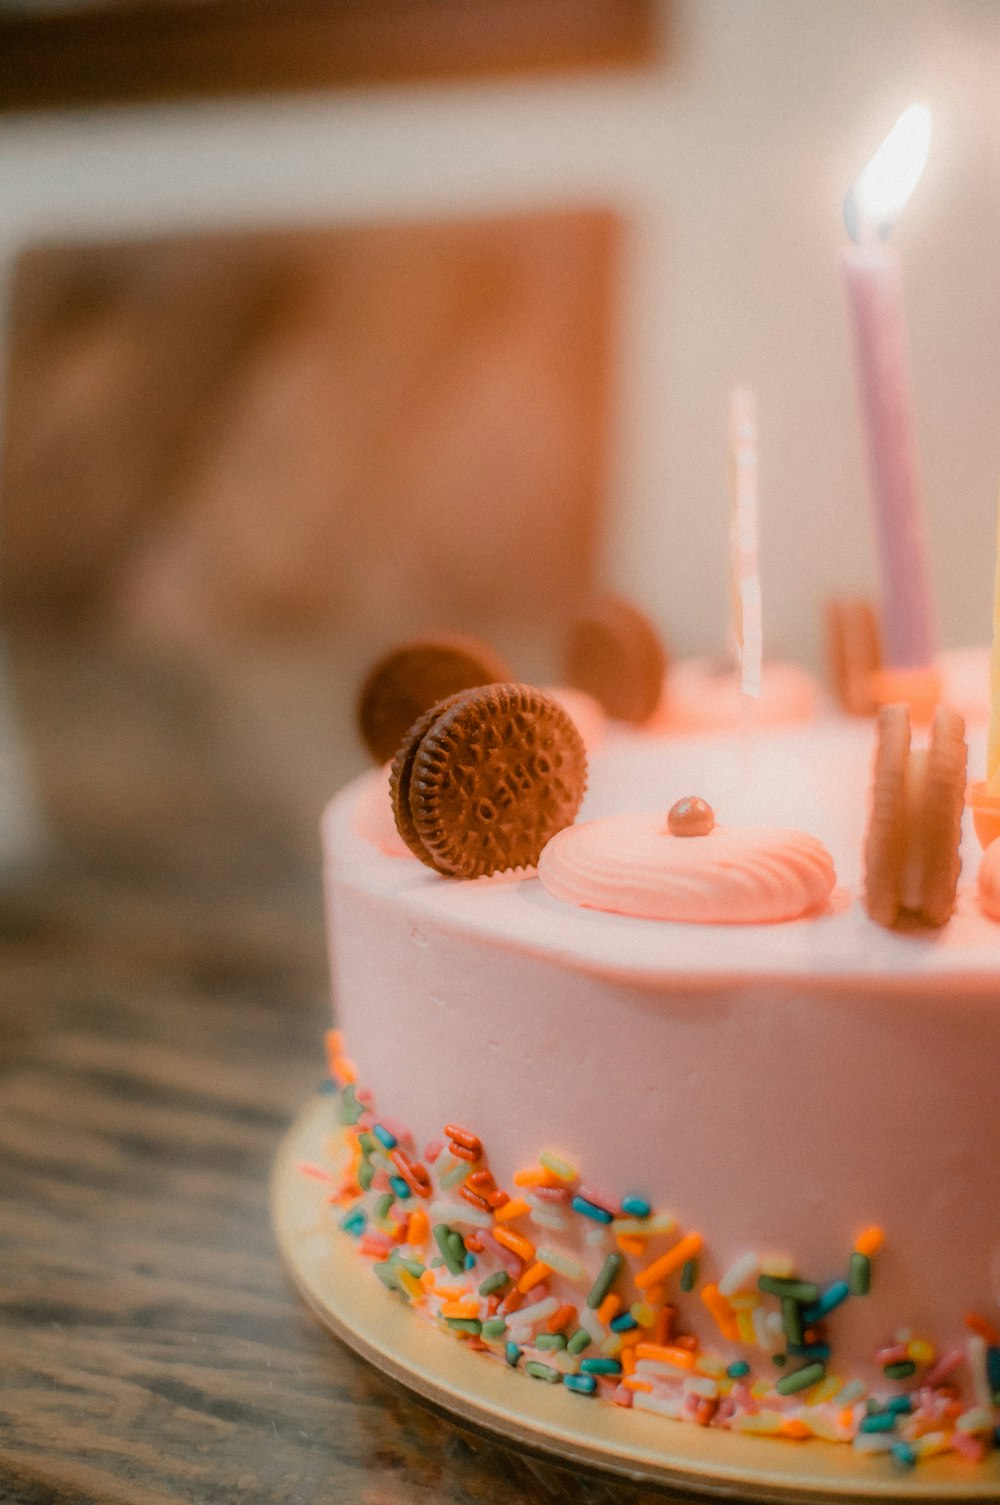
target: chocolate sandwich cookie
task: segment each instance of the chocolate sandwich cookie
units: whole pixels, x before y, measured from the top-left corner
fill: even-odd
[[[441,873],[458,878],[472,878],[511,869],[534,866],[547,840],[574,819],[583,797],[586,780],[586,756],[581,736],[568,714],[557,702],[534,687],[500,682],[464,692],[438,706],[408,734],[394,764],[392,784],[398,827],[414,854]],[[404,798],[408,809],[400,815]]]
[[[382,763],[393,757],[408,731],[422,714],[446,697],[477,685],[510,680],[510,669],[504,660],[486,643],[473,638],[446,635],[402,643],[381,657],[367,673],[358,697],[357,716],[360,733],[375,762]]]
[[[649,719],[659,705],[669,658],[656,628],[636,606],[620,597],[608,596],[594,603],[572,623],[567,636],[564,655],[566,680],[570,685],[593,696],[610,717],[640,725]]]
[[[873,779],[872,805],[865,847],[865,903],[870,917],[890,929],[904,920],[935,927],[945,924],[953,912],[960,868],[959,851],[967,753],[962,716],[950,707],[937,708],[927,749],[912,749],[909,713],[905,705],[882,706],[878,716],[878,740]]]

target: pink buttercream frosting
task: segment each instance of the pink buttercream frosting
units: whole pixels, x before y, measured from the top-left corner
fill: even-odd
[[[977,895],[980,908],[991,919],[1000,921],[1000,840],[994,840],[986,849],[981,860],[977,877]]]
[[[390,795],[390,764],[366,774],[360,785],[354,811],[354,830],[359,835],[388,856],[412,856],[396,828]]]
[[[543,885],[554,897],[579,906],[647,919],[709,924],[761,924],[793,920],[824,908],[836,882],[833,862],[825,847],[815,838],[796,830],[717,826],[705,836],[675,836],[668,832],[666,811],[615,816],[568,827],[550,840],[541,855],[537,871]]]

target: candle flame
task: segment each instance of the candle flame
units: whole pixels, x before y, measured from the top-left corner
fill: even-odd
[[[931,112],[924,104],[914,103],[901,114],[880,146],[852,186],[845,202],[845,219],[852,238],[859,241],[886,234],[891,230],[919,182],[928,158],[932,126]]]

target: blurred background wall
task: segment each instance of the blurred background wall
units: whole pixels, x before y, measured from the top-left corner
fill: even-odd
[[[107,241],[240,228],[404,224],[570,210],[616,214],[625,235],[612,300],[610,438],[596,568],[606,582],[631,591],[651,609],[680,651],[713,648],[721,639],[725,614],[726,400],[734,381],[751,381],[760,396],[765,640],[775,652],[818,653],[818,602],[826,591],[870,588],[872,565],[843,306],[835,263],[843,192],[905,103],[922,97],[935,112],[937,132],[927,173],[895,236],[905,264],[920,436],[943,639],[948,644],[984,638],[989,624],[1000,415],[1000,173],[1000,14],[993,0],[679,0],[660,14],[671,39],[657,63],[609,76],[424,84],[391,91],[361,88],[323,97],[7,117],[0,122],[0,245],[7,271],[32,242]]]

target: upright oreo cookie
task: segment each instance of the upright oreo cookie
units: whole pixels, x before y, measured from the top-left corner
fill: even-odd
[[[873,715],[878,708],[876,677],[882,665],[881,646],[878,619],[873,605],[864,598],[838,598],[827,600],[825,611],[825,635],[829,676],[839,704],[848,714],[860,716]]]
[[[406,737],[393,766],[392,789],[398,829],[415,855],[441,873],[459,878],[472,878],[515,868],[534,866],[548,839],[573,820],[581,802],[586,782],[586,757],[581,737],[570,717],[557,702],[534,687],[500,682],[464,692],[437,707]]]
[[[508,680],[511,674],[505,661],[484,641],[453,635],[405,642],[388,652],[370,668],[358,697],[357,718],[362,738],[375,761],[380,764],[393,757],[404,736],[420,716],[443,699],[465,689],[484,684]]]
[[[589,694],[599,702],[609,717],[641,725],[651,717],[660,702],[668,660],[664,646],[654,626],[638,608],[622,598],[608,596],[594,603],[572,623],[565,644],[565,676],[570,685]]]

